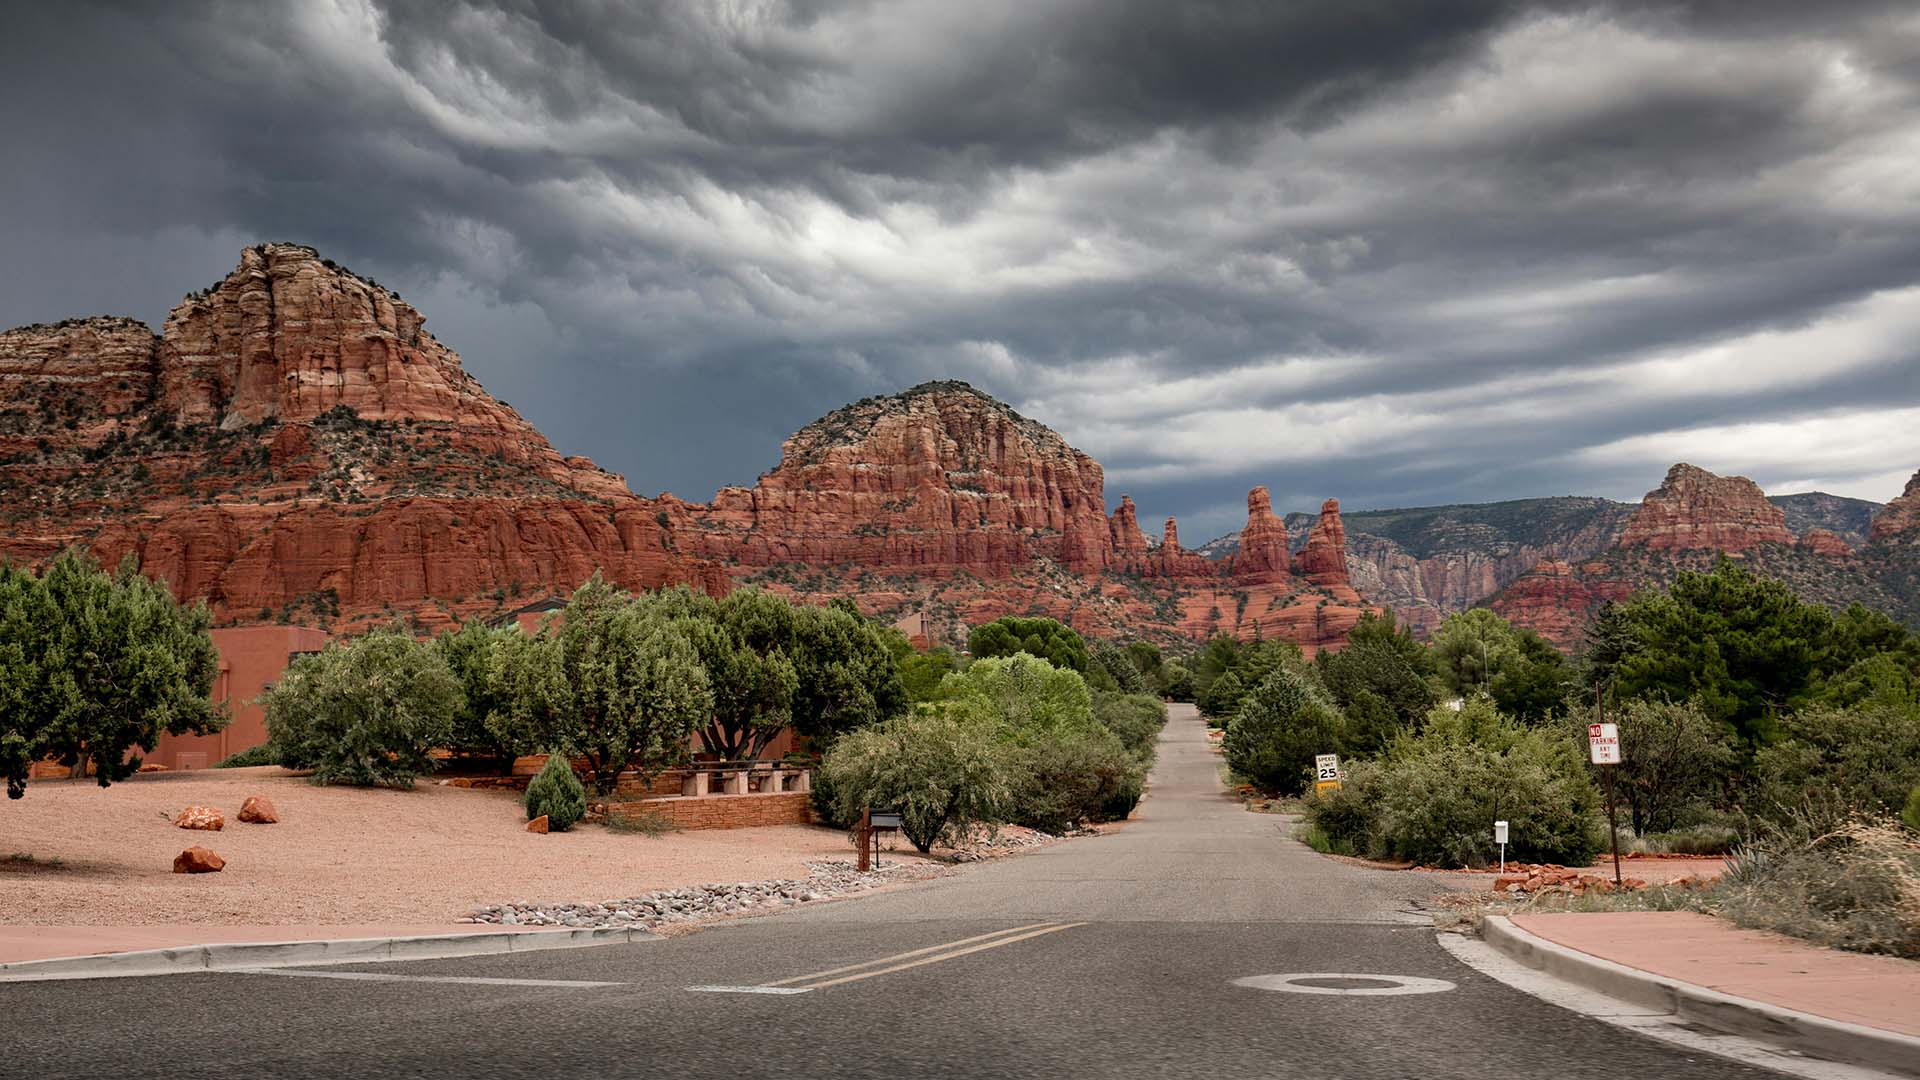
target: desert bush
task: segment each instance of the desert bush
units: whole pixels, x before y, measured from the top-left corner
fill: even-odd
[[[605,826],[613,832],[651,836],[660,836],[679,831],[680,826],[672,819],[660,811],[643,806],[608,811],[605,816]]]
[[[446,743],[461,703],[460,686],[437,650],[399,629],[378,630],[350,642],[329,644],[322,652],[295,660],[281,680],[262,694],[272,755],[285,766],[311,769],[314,782],[407,787],[434,767],[429,751]]]
[[[1893,819],[1858,819],[1828,830],[1817,818],[1800,818],[1767,829],[1735,854],[1715,893],[1720,912],[1741,926],[1784,933],[1833,947],[1920,959],[1920,843]]]
[[[1291,666],[1278,666],[1246,696],[1229,724],[1223,746],[1228,765],[1256,787],[1279,794],[1298,794],[1307,788],[1311,765],[1316,754],[1338,752],[1344,735],[1344,722],[1337,708],[1305,674]]]
[[[502,655],[521,646],[527,637],[517,626],[491,627],[472,619],[457,630],[441,634],[434,642],[462,690],[462,706],[456,714],[448,747],[456,752],[490,759],[501,775],[510,774],[515,757],[534,748],[516,728],[498,719],[512,711],[511,685],[507,680],[507,664]]]
[[[1158,690],[1166,697],[1174,701],[1185,702],[1193,702],[1197,693],[1193,675],[1189,668],[1181,663],[1169,661],[1161,667]]]
[[[1146,694],[1100,694],[1093,699],[1093,718],[1118,737],[1127,751],[1143,761],[1150,761],[1154,755],[1155,744],[1167,718],[1166,706],[1158,699]]]
[[[1645,854],[1698,855],[1726,855],[1736,850],[1743,838],[1741,831],[1730,826],[1711,824],[1696,824],[1681,829],[1652,833],[1636,837],[1629,846],[1632,851]]]
[[[237,768],[273,765],[278,763],[269,744],[264,743],[227,756],[214,764],[212,768]]]
[[[1137,803],[1145,769],[1124,747],[1117,736],[1101,727],[1053,732],[1017,747],[1010,757],[1014,771],[1010,817],[1015,823],[1054,834],[1064,833],[1084,821],[1122,817]]]
[[[1004,616],[990,623],[971,629],[967,650],[975,659],[1011,656],[1019,652],[1042,658],[1053,666],[1084,675],[1090,668],[1092,660],[1084,639],[1073,629],[1053,619],[1042,617]]]
[[[1615,768],[1615,781],[1633,830],[1642,834],[1669,831],[1693,823],[1721,797],[1738,755],[1732,729],[1692,704],[1636,699],[1610,715],[1619,725],[1623,763]]]
[[[1913,788],[1920,783],[1920,709],[1889,701],[1866,701],[1847,709],[1817,706],[1798,711],[1783,720],[1785,740],[1757,751],[1753,766],[1755,778],[1750,810],[1759,818],[1780,822],[1811,812],[1832,823],[1852,815],[1891,816],[1903,806]]]
[[[845,734],[835,741],[822,760],[818,777],[832,793],[834,818],[841,821],[857,821],[867,806],[891,806],[901,812],[905,836],[924,854],[940,839],[977,823],[994,824],[1003,820],[1011,797],[1006,751],[985,727],[953,715],[953,710],[932,707]]]
[[[1503,819],[1510,822],[1508,858],[1584,866],[1602,847],[1596,812],[1599,801],[1576,742],[1567,731],[1553,727],[1531,728],[1499,713],[1488,699],[1471,700],[1461,710],[1435,709],[1421,735],[1398,740],[1379,761],[1351,764],[1342,790],[1308,800],[1305,819],[1330,840],[1372,857],[1405,859],[1432,865],[1479,866],[1495,857],[1491,823]]]
[[[549,818],[549,829],[564,832],[585,815],[587,807],[586,791],[563,753],[550,753],[544,766],[529,782],[523,800],[528,821],[544,815]]]
[[[1126,694],[1140,694],[1148,691],[1148,685],[1130,650],[1118,645],[1103,643],[1094,649],[1092,655],[1092,668],[1104,673],[1111,685],[1110,689]]]
[[[1910,794],[1902,813],[1902,818],[1909,828],[1920,833],[1920,786],[1916,786]]]

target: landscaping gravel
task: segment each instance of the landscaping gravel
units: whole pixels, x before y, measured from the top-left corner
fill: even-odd
[[[829,861],[810,863],[807,878],[735,883],[710,883],[684,888],[657,890],[637,897],[593,903],[516,903],[493,905],[477,909],[464,922],[514,926],[555,926],[581,928],[630,927],[653,929],[668,925],[759,913],[866,891],[891,883],[930,876],[939,871],[926,863],[893,861],[866,872],[858,871],[852,862]]]

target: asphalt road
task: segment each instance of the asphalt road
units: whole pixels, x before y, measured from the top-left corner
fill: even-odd
[[[1659,1076],[1663,1079],[1775,1075],[1648,1040],[1546,1004],[1468,969],[1438,946],[1419,902],[1446,883],[1428,875],[1378,872],[1322,858],[1290,839],[1283,819],[1244,812],[1223,793],[1198,720],[1176,706],[1147,801],[1125,829],[965,870],[931,884],[750,920],[658,942],[500,957],[325,969],[323,974],[212,974],[0,986],[0,1077],[586,1076],[1317,1077]],[[1453,988],[1418,994],[1289,993],[1234,985],[1241,977],[1339,972],[1446,981]],[[1389,988],[1381,981],[1322,985],[1323,989]]]

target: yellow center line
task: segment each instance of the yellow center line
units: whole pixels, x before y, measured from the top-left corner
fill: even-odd
[[[852,982],[944,961],[1051,933],[1086,925],[1085,921],[1067,924],[1051,925],[1041,924],[1042,928],[939,954],[885,968],[840,977],[806,985],[803,989],[818,989]]]
[[[844,966],[757,985],[765,987],[779,987],[832,976],[967,945],[1006,935],[1053,925],[1053,923],[1037,923],[995,931],[990,933],[883,957],[861,963]]]

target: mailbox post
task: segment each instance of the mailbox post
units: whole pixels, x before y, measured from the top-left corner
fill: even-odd
[[[878,864],[878,834],[882,832],[898,832],[902,824],[901,814],[894,808],[874,808],[870,806],[864,809],[859,828],[859,854],[857,868],[863,873]]]

